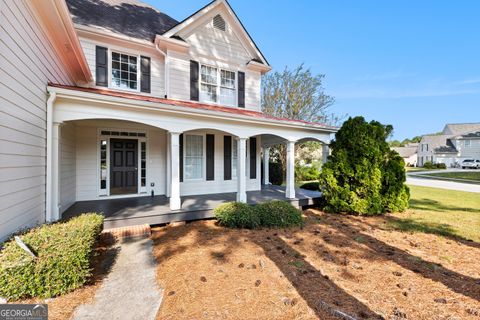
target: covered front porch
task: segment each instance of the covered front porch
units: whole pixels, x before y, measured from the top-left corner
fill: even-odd
[[[148,196],[131,198],[107,199],[103,200],[83,201],[77,202],[63,213],[63,218],[67,219],[85,212],[97,212],[102,213],[105,217],[104,228],[113,228],[144,224],[155,225],[167,223],[173,221],[184,221],[209,218],[213,216],[213,209],[217,206],[222,203],[236,200],[236,193],[220,193],[189,196],[181,197],[181,208],[178,210],[171,210],[168,197],[161,195],[152,197]],[[254,204],[270,200],[286,200],[285,191],[285,187],[269,185],[263,185],[261,190],[247,191],[247,203]],[[297,188],[295,198],[286,199],[296,207],[301,208],[317,204],[320,200],[321,192],[306,190]]]

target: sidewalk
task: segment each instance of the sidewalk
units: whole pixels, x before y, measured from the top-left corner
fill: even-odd
[[[153,244],[151,239],[147,238],[129,238],[123,240],[120,245],[120,252],[116,261],[111,271],[96,294],[92,304],[82,305],[78,307],[73,316],[73,320],[96,319],[140,319],[145,320],[154,319],[162,301],[163,291],[158,287],[156,279],[156,262],[152,253]]]

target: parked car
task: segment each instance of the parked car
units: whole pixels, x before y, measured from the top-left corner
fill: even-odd
[[[462,161],[461,166],[462,169],[479,169],[480,167],[480,160],[470,159],[466,159]]]

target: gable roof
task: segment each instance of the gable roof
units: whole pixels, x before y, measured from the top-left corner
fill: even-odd
[[[72,19],[77,24],[105,29],[112,32],[143,40],[154,41],[156,35],[161,34],[178,24],[178,21],[163,13],[151,6],[138,0],[66,0]]]
[[[444,129],[443,132],[444,134],[453,135],[459,135],[470,132],[475,131],[480,131],[480,123],[458,123],[456,124],[446,124]]]
[[[270,66],[263,54],[258,47],[233,9],[227,0],[214,0],[209,3],[192,14],[165,32],[163,36],[169,37],[173,37],[180,31],[187,27],[191,24],[197,19],[205,14],[215,7],[223,4],[231,15],[233,19],[238,25],[243,34],[248,40],[249,44],[253,49],[256,53],[259,59],[255,58],[251,60],[257,60],[258,62],[267,66]]]
[[[407,158],[417,153],[417,146],[409,146],[405,147],[393,147],[392,149],[398,153],[403,158]]]

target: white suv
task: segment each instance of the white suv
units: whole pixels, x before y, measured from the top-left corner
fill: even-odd
[[[468,159],[466,159],[462,161],[461,166],[462,169],[479,169],[480,167],[480,160]]]

